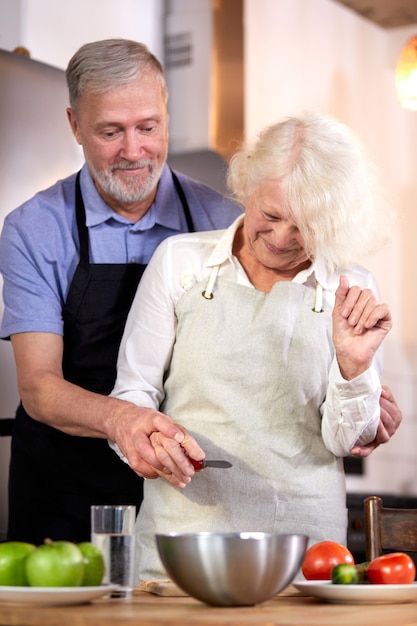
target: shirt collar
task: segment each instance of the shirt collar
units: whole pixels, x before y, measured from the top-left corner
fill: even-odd
[[[165,163],[158,186],[156,197],[150,208],[144,216],[132,226],[132,230],[145,230],[153,227],[156,223],[172,230],[181,231],[180,217],[181,203],[178,195],[172,183],[172,175],[169,167]],[[106,222],[112,220],[127,224],[132,222],[126,218],[120,215],[108,206],[99,194],[86,164],[84,164],[81,173],[80,181],[85,208],[86,216],[86,223],[87,227],[93,227]]]
[[[307,269],[301,271],[294,277],[293,281],[300,284],[304,284],[308,282],[318,282],[324,289],[328,289],[331,285],[332,281],[328,274],[326,269],[325,264],[322,258],[316,258],[313,262]]]
[[[242,215],[237,217],[235,221],[223,232],[208,260],[207,265],[209,267],[220,265],[231,258],[232,255],[233,243],[237,230],[239,229],[243,222],[244,215]]]
[[[210,267],[220,265],[231,259],[232,255],[233,243],[237,230],[242,226],[244,218],[244,213],[236,219],[222,234],[208,260],[207,266]],[[319,282],[324,289],[330,289],[334,290],[337,286],[338,282],[338,275],[329,276],[323,259],[319,257],[306,269],[301,271],[294,277],[293,282],[304,284],[313,280]]]

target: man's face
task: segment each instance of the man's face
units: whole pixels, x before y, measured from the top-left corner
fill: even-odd
[[[102,93],[87,92],[82,96],[76,115],[73,110],[68,109],[68,118],[77,141],[83,148],[85,159],[99,193],[110,207],[120,214],[137,214],[137,220],[146,212],[155,197],[157,185],[167,156],[168,143],[167,112],[161,85],[157,77],[147,74],[125,85],[117,86],[113,89]]]

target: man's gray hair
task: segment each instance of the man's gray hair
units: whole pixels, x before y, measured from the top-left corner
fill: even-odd
[[[163,68],[160,62],[144,44],[132,40],[122,39],[108,39],[85,44],[76,52],[70,60],[66,70],[66,77],[69,93],[70,106],[75,111],[84,92],[89,91],[97,93],[104,92],[114,88],[119,85],[126,84],[143,75],[152,74],[159,78],[165,102],[168,98],[168,92]]]

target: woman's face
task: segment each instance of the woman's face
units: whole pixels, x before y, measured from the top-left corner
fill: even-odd
[[[281,201],[282,195],[279,182],[271,180],[265,182],[252,194],[245,208],[245,214],[243,226],[244,244],[249,254],[253,256],[258,263],[269,269],[293,276],[311,264],[305,251],[303,239],[288,210]]]

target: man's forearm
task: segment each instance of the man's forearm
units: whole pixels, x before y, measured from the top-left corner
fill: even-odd
[[[116,414],[125,408],[127,403],[117,399],[91,392],[71,383],[56,375],[48,372],[40,376],[35,387],[20,385],[20,393],[25,410],[32,418],[71,435],[101,438],[110,438],[112,429],[111,422],[116,418]]]

